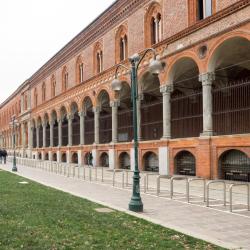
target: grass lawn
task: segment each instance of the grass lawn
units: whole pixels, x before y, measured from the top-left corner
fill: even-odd
[[[111,213],[100,213],[94,210],[102,206],[57,190],[50,188],[44,186],[4,171],[0,171],[0,250],[6,250],[16,249],[35,250],[40,249],[44,250],[69,249],[132,249],[154,250],[165,249],[222,249],[206,242],[178,233],[177,232],[128,215],[124,213],[115,211]],[[26,185],[17,183],[21,181],[26,181],[30,183]]]

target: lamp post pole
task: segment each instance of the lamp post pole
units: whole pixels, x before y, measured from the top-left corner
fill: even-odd
[[[138,139],[137,118],[137,100],[138,96],[137,79],[137,71],[136,62],[137,64],[139,58],[137,57],[132,57],[130,60],[132,66],[131,71],[131,81],[132,93],[133,113],[133,124],[134,144],[134,155],[135,165],[133,179],[133,191],[131,199],[129,205],[129,210],[136,212],[142,212],[143,210],[143,205],[140,194],[140,177],[138,163]]]
[[[134,159],[135,163],[133,179],[133,191],[131,199],[129,203],[129,210],[136,212],[143,212],[143,205],[140,194],[140,173],[138,163],[138,140],[137,107],[138,92],[137,81],[137,74],[139,66],[145,56],[149,51],[153,52],[154,56],[154,60],[150,63],[149,67],[152,74],[159,74],[163,67],[162,63],[156,59],[156,53],[153,47],[145,50],[141,57],[137,53],[129,59],[131,66],[131,70],[126,66],[122,64],[118,64],[115,73],[115,78],[112,82],[112,87],[114,91],[120,91],[122,87],[121,81],[117,79],[118,71],[119,68],[122,67],[130,71],[131,80],[131,84],[133,109],[133,124],[134,146]]]
[[[14,150],[13,165],[12,170],[13,172],[17,172],[16,159],[16,155],[15,150],[16,146],[15,137],[15,117],[13,117],[12,120],[13,134],[13,144]]]

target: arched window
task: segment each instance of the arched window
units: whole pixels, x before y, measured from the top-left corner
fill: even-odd
[[[42,86],[42,101],[44,102],[46,99],[46,88],[45,81]]]
[[[125,60],[128,56],[128,45],[127,28],[123,25],[121,26],[120,26],[116,34],[116,63],[120,63],[118,62]]]
[[[145,19],[145,46],[148,47],[160,42],[162,39],[162,19],[161,8],[160,4],[156,3],[153,3],[148,9]]]
[[[76,64],[76,80],[77,84],[79,84],[83,82],[83,61],[81,56],[80,55],[77,59]]]
[[[51,96],[52,98],[55,97],[56,93],[56,80],[54,75],[52,75],[51,80]]]
[[[103,52],[101,43],[98,42],[95,46],[94,49],[94,73],[96,73],[97,74],[102,72],[103,70]]]
[[[38,103],[38,97],[37,90],[35,87],[34,94],[34,106],[37,107]]]
[[[96,55],[97,57],[97,73],[99,73],[103,71],[103,54],[101,50],[99,51],[98,51]]]
[[[160,42],[161,38],[161,15],[159,12],[157,15],[152,17],[151,22],[151,45],[155,44],[159,42]]]
[[[63,92],[67,90],[68,88],[68,73],[66,65],[63,69],[62,74],[62,90]]]
[[[24,99],[24,110],[27,110],[28,106],[27,94],[26,96],[25,94]]]

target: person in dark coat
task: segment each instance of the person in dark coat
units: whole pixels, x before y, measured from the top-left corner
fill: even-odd
[[[1,148],[0,151],[0,164],[2,164],[3,152]]]
[[[5,149],[2,151],[2,155],[4,160],[4,164],[6,164],[6,158],[8,155],[6,150]]]

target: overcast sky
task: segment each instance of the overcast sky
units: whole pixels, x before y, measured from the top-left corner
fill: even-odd
[[[9,95],[15,91],[17,87],[27,79],[67,43],[102,12],[112,4],[114,0],[22,0],[2,0],[0,3],[0,74],[0,103],[2,103]]]

